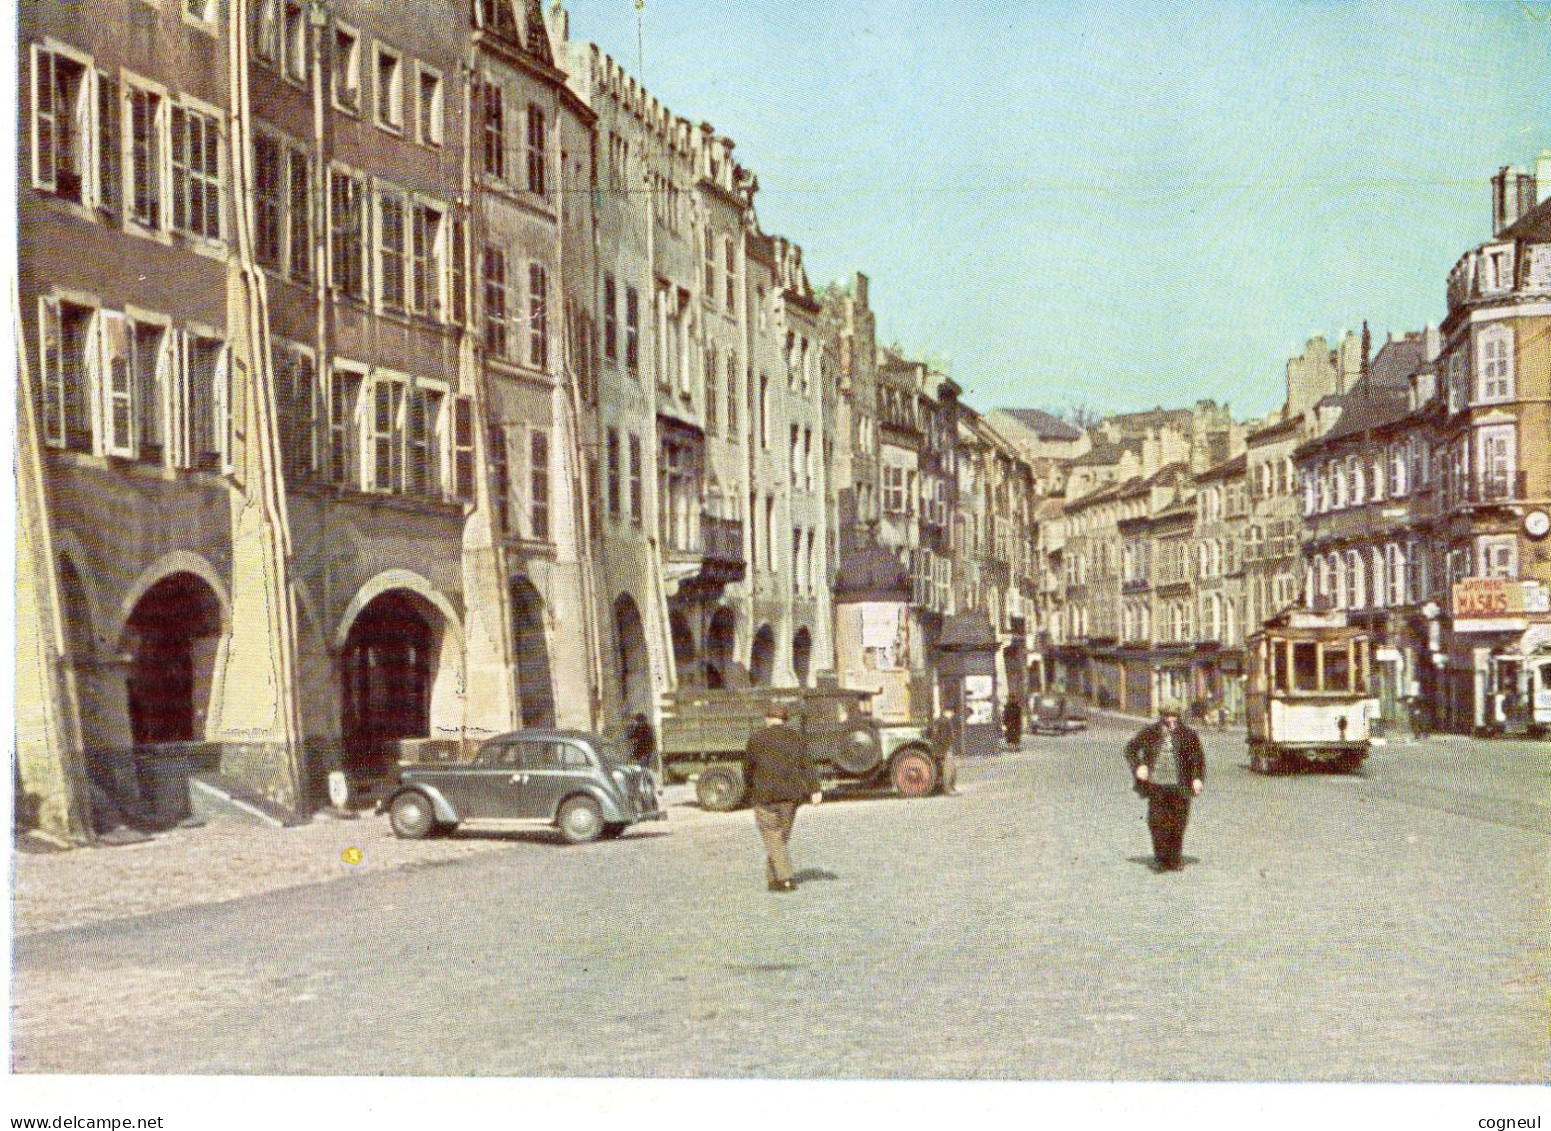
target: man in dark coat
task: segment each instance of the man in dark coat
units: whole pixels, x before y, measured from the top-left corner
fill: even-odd
[[[787,847],[798,806],[804,802],[819,804],[822,797],[818,775],[808,758],[804,739],[787,725],[787,710],[773,703],[766,711],[766,727],[750,736],[746,747],[745,764],[749,800],[753,807],[757,827],[766,847],[768,888],[774,892],[791,892],[797,887]]]
[[[1125,748],[1125,755],[1134,775],[1137,792],[1148,799],[1148,819],[1158,869],[1177,870],[1182,866],[1182,845],[1192,797],[1200,794],[1204,786],[1204,753],[1197,733],[1181,721],[1179,705],[1166,702],[1160,709],[1159,721],[1144,728],[1133,737]]]
[[[938,752],[941,765],[941,792],[946,795],[956,795],[956,756],[963,735],[953,708],[946,708],[927,728],[926,737],[932,748]]]
[[[1023,709],[1018,695],[1009,691],[1004,707],[1002,718],[1005,738],[1009,747],[1017,748],[1021,746],[1023,726]]]
[[[656,758],[656,745],[653,729],[645,714],[638,712],[631,717],[626,729],[626,740],[630,756],[635,763],[648,772],[653,772]]]

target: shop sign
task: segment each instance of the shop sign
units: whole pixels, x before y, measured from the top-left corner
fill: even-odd
[[[1532,614],[1551,612],[1551,595],[1543,583],[1536,581],[1520,581],[1503,578],[1468,578],[1454,582],[1452,597],[1452,611],[1455,631],[1472,631],[1466,625],[1470,622],[1499,622]]]

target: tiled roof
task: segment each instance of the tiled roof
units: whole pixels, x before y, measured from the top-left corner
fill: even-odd
[[[1082,437],[1082,430],[1044,410],[1029,408],[1002,408],[1001,411],[1041,439],[1052,440],[1075,441]]]
[[[1200,481],[1231,477],[1244,474],[1247,468],[1247,452],[1205,470],[1195,477]]]

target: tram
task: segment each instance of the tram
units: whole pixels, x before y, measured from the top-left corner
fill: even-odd
[[[1345,612],[1313,612],[1294,609],[1276,616],[1246,642],[1249,667],[1246,706],[1251,769],[1262,774],[1316,766],[1351,772],[1359,767],[1370,750],[1372,721],[1379,714],[1372,676],[1372,642],[1367,632],[1349,625]]]

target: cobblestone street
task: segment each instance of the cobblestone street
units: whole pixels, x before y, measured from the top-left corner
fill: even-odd
[[[1209,782],[1192,815],[1183,873],[1151,872],[1143,807],[1126,786],[1119,724],[1099,723],[1085,736],[1027,741],[1024,752],[966,764],[959,798],[838,800],[800,814],[793,846],[802,886],[793,897],[766,893],[752,818],[674,805],[670,822],[576,849],[536,836],[396,843],[380,819],[284,832],[210,825],[144,847],[18,858],[12,1062],[19,1071],[1206,1080],[1543,1081],[1546,1073],[1550,744],[1449,740],[1378,748],[1361,776],[1257,777],[1246,771],[1241,736],[1208,734]],[[365,849],[365,863],[352,869],[339,856],[352,843]]]

